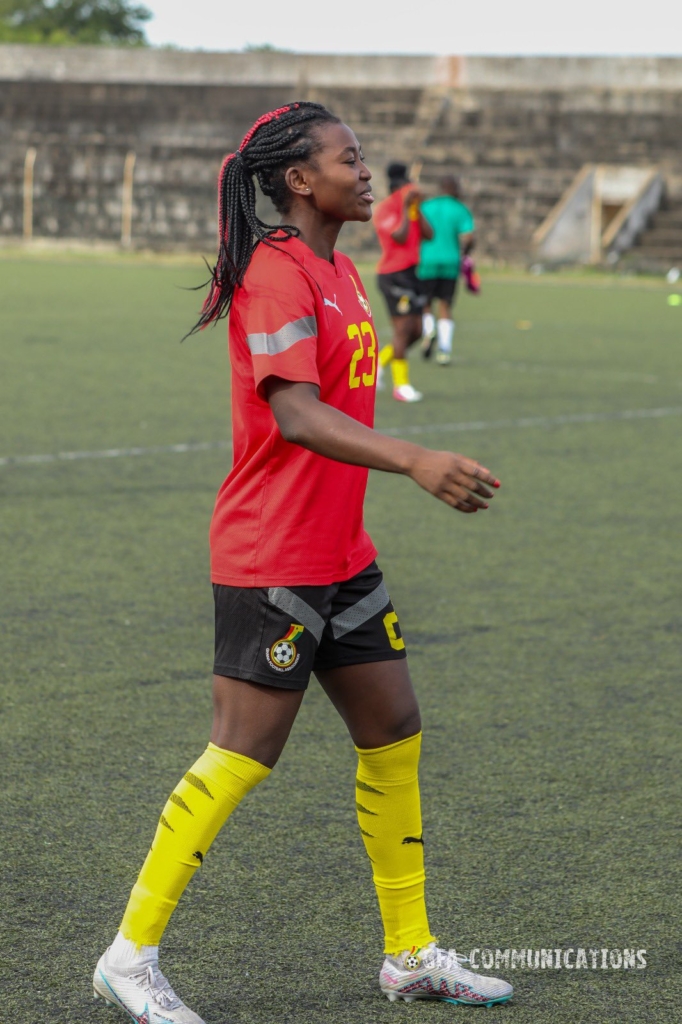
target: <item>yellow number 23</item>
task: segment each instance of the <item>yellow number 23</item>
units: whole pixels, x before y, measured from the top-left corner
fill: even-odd
[[[353,324],[348,327],[347,332],[349,340],[357,340],[358,346],[353,353],[350,361],[349,384],[350,389],[359,387],[361,383],[365,386],[371,386],[375,383],[376,370],[377,346],[376,339],[372,325],[365,320],[360,326]],[[366,355],[371,361],[371,372],[357,373],[357,364]],[[369,339],[366,348],[364,339]]]

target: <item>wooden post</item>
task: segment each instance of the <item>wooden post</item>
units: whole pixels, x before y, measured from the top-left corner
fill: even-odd
[[[134,151],[129,151],[126,156],[124,164],[122,194],[121,235],[121,244],[125,247],[130,247],[132,240],[133,189],[134,170],[136,159],[136,155]]]
[[[33,236],[33,203],[34,181],[34,167],[37,154],[37,150],[33,147],[29,147],[26,152],[24,164],[23,187],[23,237],[25,241],[30,241]]]

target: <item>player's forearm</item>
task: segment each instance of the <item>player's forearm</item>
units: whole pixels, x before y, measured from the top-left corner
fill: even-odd
[[[474,461],[456,453],[432,451],[414,444],[380,434],[337,409],[319,400],[319,388],[312,383],[287,381],[273,377],[265,381],[265,389],[269,404],[281,433],[286,440],[333,460],[380,470],[407,475],[424,489],[449,505],[467,514],[487,507],[492,493],[486,484],[496,487],[500,484],[486,468]]]
[[[409,475],[422,449],[417,445],[381,434],[321,401],[312,401],[299,410],[287,410],[284,416],[278,416],[275,401],[273,409],[281,431],[286,440],[331,459],[382,471]]]
[[[405,209],[400,226],[395,231],[391,233],[391,237],[396,244],[405,244],[407,240],[409,231],[409,220],[408,211]]]
[[[476,243],[475,233],[469,233],[460,237],[460,244],[463,255],[468,255],[474,250]]]
[[[425,240],[432,240],[434,236],[434,231],[432,226],[420,209],[419,214],[419,221],[421,238]]]

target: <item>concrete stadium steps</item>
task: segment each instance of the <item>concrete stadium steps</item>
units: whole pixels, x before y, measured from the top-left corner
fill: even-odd
[[[640,237],[627,257],[628,265],[641,267],[641,269],[664,270],[674,266],[682,267],[682,201],[673,201],[668,199],[664,205],[653,217],[650,224]]]
[[[474,212],[478,235],[478,250],[481,254],[501,258],[526,258],[529,254],[532,234],[549,213],[572,179],[573,171],[536,169],[488,167],[463,167],[451,162],[435,165],[430,159],[422,171],[422,180],[425,186],[435,186],[442,174],[454,174],[460,178],[464,199]]]
[[[98,85],[71,83],[8,82],[0,91],[0,132],[6,129],[0,162],[0,228],[5,235],[21,232],[23,165],[28,145],[39,150],[35,166],[34,231],[36,237],[95,238],[114,242],[120,235],[121,177],[126,152],[135,151],[134,235],[152,245],[211,245],[216,233],[215,182],[223,156],[236,148],[247,130],[264,110],[273,109],[296,97],[322,102],[357,128],[379,183],[387,157],[410,159],[415,143],[415,115],[423,90],[414,88],[385,90],[332,89],[318,90],[252,86],[185,86],[109,83]],[[375,246],[374,233],[365,229],[351,247],[365,249]]]
[[[236,86],[216,87],[109,83],[102,85],[63,82],[51,83],[48,88],[41,82],[3,82],[0,94],[0,125],[16,138],[33,136],[33,142],[69,141],[73,148],[89,141],[102,145],[110,142],[142,149],[151,140],[179,145],[190,140],[237,145],[245,132],[259,115],[282,102],[281,90],[275,87],[256,86],[246,89]]]
[[[463,161],[482,162],[487,165],[512,162],[518,165],[579,168],[583,162],[636,163],[645,160],[653,148],[657,150],[659,162],[664,155],[677,158],[682,117],[682,98],[676,94],[617,93],[601,90],[561,93],[550,89],[541,93],[518,90],[504,92],[452,90],[447,110],[429,141],[436,147],[440,142],[461,147]]]
[[[385,196],[384,167],[391,159],[422,163],[421,181],[433,187],[443,172],[458,174],[479,228],[479,251],[495,258],[530,258],[532,235],[585,162],[660,166],[672,201],[682,204],[682,61],[655,59],[353,57],[285,54],[204,54],[128,51],[116,49],[0,46],[0,234],[21,236],[24,163],[28,147],[35,147],[34,236],[115,240],[121,237],[123,168],[127,152],[135,151],[132,227],[132,245],[214,247],[216,231],[215,179],[222,156],[236,147],[247,129],[260,114],[295,98],[323,102],[355,129],[373,171],[376,196]],[[678,249],[676,212],[672,208],[644,234],[641,248],[665,260]],[[350,225],[342,237],[349,251],[367,255],[377,247],[372,226]]]

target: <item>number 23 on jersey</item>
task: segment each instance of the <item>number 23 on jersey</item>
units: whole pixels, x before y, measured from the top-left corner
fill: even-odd
[[[352,355],[350,364],[349,377],[349,388],[354,389],[362,385],[370,387],[374,384],[376,376],[377,344],[373,326],[367,321],[363,321],[360,325],[352,324],[348,326],[347,331],[349,340],[357,342],[357,346]],[[371,361],[371,366],[368,373],[364,368],[362,373],[358,365],[364,357]]]

